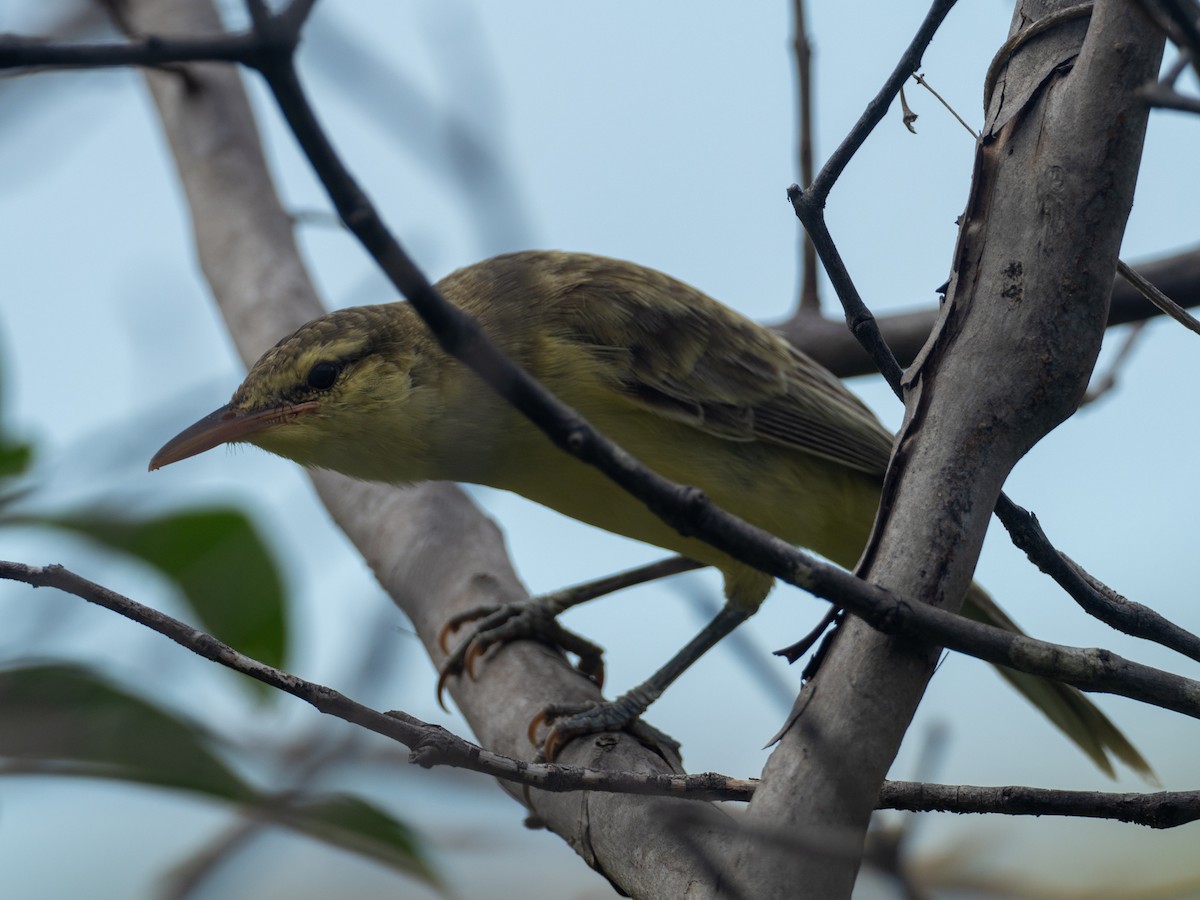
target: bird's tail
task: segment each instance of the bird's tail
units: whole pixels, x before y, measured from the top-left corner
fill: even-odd
[[[1107,776],[1116,777],[1109,755],[1121,761],[1149,781],[1157,781],[1148,763],[1111,720],[1077,688],[1060,682],[997,665],[997,672],[1023,695],[1084,752]],[[961,613],[968,618],[1018,634],[1025,634],[980,586],[971,584]]]

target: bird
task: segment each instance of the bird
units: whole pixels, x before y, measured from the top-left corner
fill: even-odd
[[[526,251],[497,256],[455,271],[435,285],[444,298],[472,317],[500,350],[625,451],[669,480],[701,489],[714,504],[789,542],[814,551],[850,570],[869,538],[894,438],[870,410],[831,373],[780,336],[676,278],[631,262],[571,251]],[[445,352],[408,302],[339,309],[310,322],[277,343],[256,362],[229,402],[168,441],[150,460],[151,471],[227,443],[248,443],[311,468],[330,469],[361,480],[399,484],[436,480],[466,482],[508,490],[590,525],[667,549],[721,572],[726,606],[713,622],[643,687],[593,709],[550,709],[544,722],[554,722],[545,753],[580,734],[635,725],[648,704],[698,656],[758,609],[772,588],[774,578],[693,537],[684,536],[595,469],[560,449],[465,365]],[[1109,775],[1114,775],[1109,754],[1144,774],[1150,767],[1117,727],[1076,688],[998,666],[1002,674]],[[962,613],[1009,630],[1020,631],[981,588],[973,584]]]

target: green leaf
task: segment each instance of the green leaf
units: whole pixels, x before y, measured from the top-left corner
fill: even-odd
[[[254,794],[209,748],[204,733],[186,720],[116,686],[82,666],[45,664],[0,670],[0,755],[13,759],[56,764],[49,772],[112,778],[197,792],[222,799],[244,802]]]
[[[304,797],[281,808],[274,817],[276,821],[324,842],[344,848],[420,878],[434,885],[440,884],[416,832],[407,825],[363,799],[343,794]]]
[[[18,442],[10,442],[0,435],[0,479],[19,476],[27,470],[32,461],[33,449],[31,444]]]
[[[93,511],[83,514],[38,518],[37,522],[77,531],[107,546],[134,555],[163,572],[178,585],[202,627],[222,641],[269,665],[283,667],[287,643],[287,614],[284,588],[273,557],[252,523],[243,513],[229,507],[178,512],[151,518],[139,519]]]
[[[358,854],[437,886],[441,884],[414,829],[367,802],[349,795],[283,796],[262,792],[240,779],[211,748],[206,733],[187,719],[120,688],[84,666],[41,664],[0,670],[0,757],[30,763],[38,774],[101,778],[183,790],[237,805],[247,814]]]

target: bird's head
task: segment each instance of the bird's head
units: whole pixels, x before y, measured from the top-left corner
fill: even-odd
[[[340,310],[310,322],[266,352],[255,364],[230,401],[168,441],[149,462],[151,470],[191,457],[221,444],[250,443],[306,466],[333,469],[358,478],[386,481],[410,480],[421,473],[397,471],[398,459],[422,459],[425,427],[438,396],[426,381],[433,346],[422,325],[406,303]]]

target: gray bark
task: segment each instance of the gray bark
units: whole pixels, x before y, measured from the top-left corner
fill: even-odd
[[[887,482],[875,533],[860,568],[865,577],[899,596],[955,609],[961,606],[998,493],[1013,464],[1048,431],[1073,412],[1086,387],[1105,327],[1117,253],[1133,194],[1148,111],[1135,91],[1156,75],[1163,39],[1133,3],[1100,0],[1086,29],[1078,21],[1050,30],[1016,51],[993,96],[989,130],[978,152],[970,200],[955,254],[950,292],[935,329],[907,377],[906,420]],[[937,649],[905,646],[852,619],[839,635],[820,671],[798,698],[799,715],[768,763],[745,821],[786,835],[821,828],[863,836],[881,784],[933,670]],[[765,866],[761,845],[746,843],[733,870],[734,879],[754,879],[754,897],[848,897],[857,873],[857,859],[800,852]],[[1051,11],[1071,4],[1018,4],[1013,33]]]
[[[238,73],[228,66],[207,64],[187,67],[190,76],[150,71],[146,76],[187,196],[200,264],[243,360],[249,364],[278,339],[324,311],[295,245],[291,222],[277,196],[264,159],[252,113]],[[370,564],[381,584],[410,618],[436,665],[445,659],[435,640],[444,622],[455,613],[485,603],[527,596],[507,560],[500,531],[452,484],[426,484],[405,489],[361,483],[325,471],[312,477],[323,503]],[[702,860],[717,856],[728,835],[728,818],[709,803],[589,792],[562,794],[532,793],[535,815],[623,891],[637,897],[682,897],[708,876]],[[483,746],[515,757],[533,759],[525,727],[547,703],[598,698],[594,685],[571,670],[562,657],[539,645],[524,642],[501,649],[486,661],[486,678],[450,681],[450,692]],[[213,34],[222,30],[212,5],[194,0],[128,0],[123,7],[139,33],[165,36]],[[561,755],[565,764],[638,772],[678,771],[630,737],[602,735],[591,741],[573,741]]]

